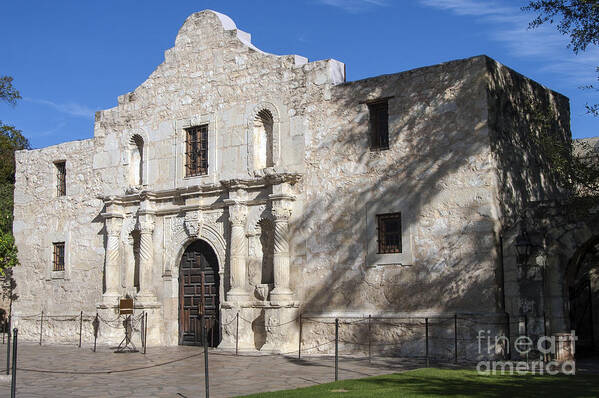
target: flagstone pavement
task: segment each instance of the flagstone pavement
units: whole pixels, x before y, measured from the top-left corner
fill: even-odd
[[[30,343],[19,343],[18,350],[16,396],[29,398],[44,397],[113,397],[205,397],[203,348],[197,347],[174,347],[148,348],[147,354],[135,353],[115,353],[106,347],[99,349],[94,353],[91,347],[78,348],[73,346],[57,345],[41,346]],[[334,359],[318,357],[302,358],[273,355],[239,354],[210,350],[209,355],[210,397],[230,397],[260,392],[302,387],[334,381]],[[401,359],[374,359],[370,365],[367,359],[341,357],[339,361],[339,379],[359,378],[423,367],[422,361]],[[6,345],[0,344],[0,369],[6,369]],[[0,385],[0,397],[10,397],[10,384],[5,382]]]

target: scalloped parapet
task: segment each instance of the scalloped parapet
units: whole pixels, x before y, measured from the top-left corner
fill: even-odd
[[[251,34],[238,29],[234,21],[226,15],[210,10],[205,10],[190,15],[185,21],[177,34],[174,46],[165,51],[164,62],[158,66],[146,80],[133,91],[119,96],[117,107],[101,111],[96,114],[95,136],[104,136],[104,131],[126,114],[134,118],[144,116],[162,118],[180,118],[184,106],[203,106],[207,104],[215,104],[220,98],[241,99],[246,97],[242,91],[246,89],[251,90],[267,84],[271,87],[306,87],[306,85],[336,85],[345,82],[345,64],[332,59],[309,62],[307,58],[299,55],[277,55],[264,52],[251,43]],[[147,114],[142,113],[130,114],[142,106],[147,110]],[[209,114],[210,110],[206,105],[204,112]],[[212,92],[207,94],[208,86]]]

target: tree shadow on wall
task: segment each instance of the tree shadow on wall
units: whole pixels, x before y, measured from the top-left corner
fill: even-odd
[[[314,128],[310,145],[318,148],[306,156],[308,162],[304,180],[299,188],[306,193],[306,184],[310,186],[301,216],[291,227],[293,246],[305,250],[303,260],[292,265],[296,289],[304,291],[303,312],[316,313],[343,311],[375,314],[413,312],[451,313],[465,311],[487,313],[500,311],[499,238],[496,231],[496,178],[487,119],[489,97],[500,94],[501,88],[491,92],[486,79],[488,57],[478,57],[418,70],[339,85],[331,89],[332,98],[326,120],[310,120],[311,125],[325,124],[323,129]],[[401,210],[413,243],[413,263],[409,265],[390,265],[374,267],[365,258],[368,242],[366,214],[382,214]],[[369,114],[365,99],[389,97],[389,122],[390,150],[376,152],[369,150]],[[512,117],[526,117],[516,98],[505,97],[503,106],[512,108]],[[354,337],[364,340],[368,329],[362,328]],[[526,187],[535,181],[525,176],[519,183]],[[519,139],[507,144],[517,147],[523,143]],[[317,285],[311,281],[326,281]]]

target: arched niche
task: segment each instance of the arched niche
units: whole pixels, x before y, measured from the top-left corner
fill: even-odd
[[[254,120],[253,135],[254,156],[253,161],[254,170],[260,170],[265,168],[274,166],[273,155],[273,128],[274,123],[272,113],[267,109],[262,109],[257,114]]]
[[[250,173],[259,172],[265,168],[276,167],[280,160],[280,117],[278,109],[272,103],[266,102],[262,102],[253,107],[246,115],[248,132],[248,170]]]
[[[142,137],[138,134],[134,134],[131,138],[129,142],[129,186],[137,186],[145,184],[144,177],[144,141]]]

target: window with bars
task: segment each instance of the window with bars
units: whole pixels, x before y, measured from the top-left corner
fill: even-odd
[[[65,271],[65,242],[54,242],[53,245],[53,271]]]
[[[368,104],[370,119],[371,150],[385,150],[389,148],[388,118],[388,100],[382,100],[374,102]]]
[[[208,173],[208,125],[202,125],[186,129],[186,161],[185,165],[186,169],[186,177],[204,175]]]
[[[56,171],[56,196],[66,196],[66,162],[63,161],[55,163]]]
[[[390,213],[388,214],[377,215],[378,239],[378,253],[382,254],[389,253],[402,253],[402,238],[401,217],[401,213]]]

